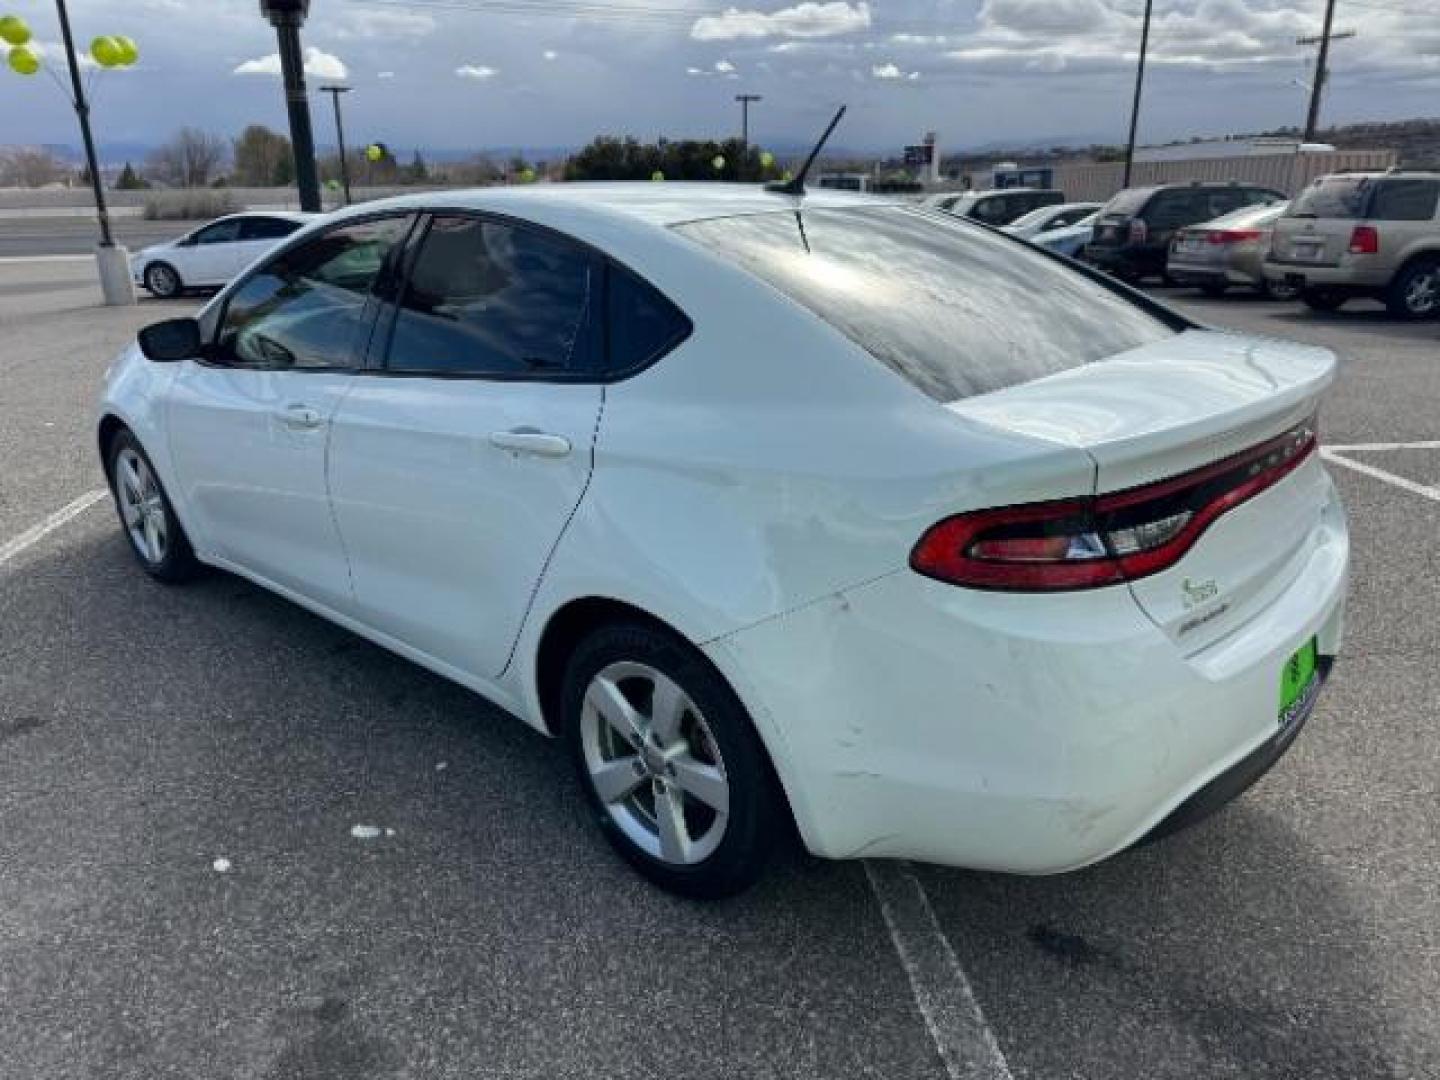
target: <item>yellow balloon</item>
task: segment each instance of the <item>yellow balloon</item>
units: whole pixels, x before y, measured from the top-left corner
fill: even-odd
[[[120,66],[130,66],[137,62],[139,57],[138,46],[132,38],[122,35],[118,35],[113,38],[120,50],[120,57],[119,62]]]
[[[108,68],[116,66],[120,63],[121,49],[115,38],[108,36],[98,36],[92,40],[90,47],[90,55],[101,67]]]
[[[774,154],[768,151],[763,151],[760,155],[760,162],[763,167],[768,168],[774,165],[775,159]]]
[[[665,174],[660,170],[656,170],[652,172],[650,179],[653,182],[663,182],[665,179]]]
[[[384,150],[381,146],[372,144],[367,147],[365,152],[368,160],[372,162],[380,162],[384,157]]]
[[[713,168],[718,171],[724,169],[726,162],[724,156],[716,155],[711,162]]]
[[[38,55],[26,45],[12,47],[8,52],[8,65],[16,73],[27,76],[36,74],[40,67],[40,61]]]
[[[11,45],[23,45],[30,41],[32,35],[28,25],[19,16],[7,15],[0,18],[0,39]]]

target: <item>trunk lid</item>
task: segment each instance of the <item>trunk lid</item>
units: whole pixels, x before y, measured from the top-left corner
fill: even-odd
[[[1276,221],[1271,241],[1270,252],[1272,259],[1297,265],[1337,266],[1347,251],[1356,220],[1350,219],[1301,217],[1282,217]]]
[[[1107,494],[1170,479],[1247,451],[1300,425],[1315,414],[1321,397],[1334,378],[1335,358],[1328,350],[1198,329],[1040,380],[951,404],[949,410],[971,420],[1084,450],[1096,464],[1096,494]],[[1133,595],[1148,615],[1187,650],[1205,646],[1254,615],[1297,574],[1312,544],[1329,492],[1324,473],[1314,456],[1275,485],[1217,518],[1175,565],[1129,583]]]

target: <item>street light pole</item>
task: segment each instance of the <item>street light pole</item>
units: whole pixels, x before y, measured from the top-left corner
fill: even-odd
[[[741,104],[742,116],[742,151],[748,150],[748,114],[750,103],[762,101],[762,95],[754,94],[737,94],[734,99]]]
[[[1333,25],[1336,4],[1334,0],[1327,0],[1322,32],[1318,37],[1303,37],[1297,39],[1297,44],[1306,45],[1318,44],[1319,48],[1314,79],[1310,87],[1310,99],[1303,141],[1312,142],[1316,139],[1323,90],[1328,77],[1328,61],[1330,46],[1333,41],[1357,36],[1354,30],[1334,32]]]
[[[1143,19],[1141,43],[1137,67],[1135,86],[1124,167],[1122,187],[1129,188],[1131,181],[1139,112],[1141,103],[1145,65],[1148,48],[1148,40],[1152,18],[1153,0],[1146,0]]]
[[[340,95],[350,91],[351,87],[338,85],[320,87],[323,92],[331,95],[335,120],[341,179],[345,203],[348,207],[351,202],[351,192],[340,103]]]
[[[303,211],[317,213],[321,211],[321,205],[308,100],[306,91],[299,33],[308,12],[309,0],[260,0],[261,11],[276,30],[288,112],[300,205]]]

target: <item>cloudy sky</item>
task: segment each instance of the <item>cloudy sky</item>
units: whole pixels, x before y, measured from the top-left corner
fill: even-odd
[[[304,34],[312,85],[342,77],[355,88],[346,104],[351,141],[384,140],[395,148],[555,147],[580,144],[599,132],[702,137],[733,134],[739,123],[735,92],[763,94],[751,116],[755,140],[791,143],[819,130],[834,103],[849,102],[851,111],[837,145],[894,149],[933,128],[950,149],[1001,141],[1123,139],[1142,0],[826,0],[787,5],[781,0],[572,0],[315,0]],[[81,0],[71,5],[78,38],[121,32],[137,39],[143,58],[134,70],[99,76],[96,127],[105,141],[156,142],[184,123],[231,135],[247,122],[285,123],[273,32],[259,15],[257,0]],[[1311,52],[1293,39],[1319,30],[1323,0],[1157,0],[1142,140],[1249,130],[1302,121]],[[1339,0],[1338,27],[1358,30],[1357,38],[1336,43],[1326,120],[1393,119],[1440,114],[1440,4],[1435,0]],[[74,122],[54,84],[42,75],[26,80],[0,69],[0,142],[75,142]],[[0,10],[28,17],[43,48],[58,37],[51,0],[0,0]],[[314,113],[322,142],[330,133],[327,98]]]

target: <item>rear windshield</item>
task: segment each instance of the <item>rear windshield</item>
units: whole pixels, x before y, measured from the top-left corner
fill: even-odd
[[[1102,209],[1103,214],[1137,214],[1155,193],[1155,188],[1135,188],[1122,191],[1113,197]]]
[[[676,226],[677,231],[757,276],[819,316],[927,394],[940,401],[952,401],[1008,387],[1099,360],[1175,334],[1176,327],[1090,277],[1016,240],[956,218],[909,207],[887,206],[850,209],[806,209],[693,222]]]
[[[1304,189],[1292,204],[1287,215],[1291,217],[1341,218],[1353,219],[1364,216],[1366,199],[1371,183],[1370,178],[1333,176],[1319,179]]]

